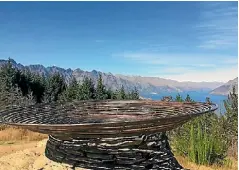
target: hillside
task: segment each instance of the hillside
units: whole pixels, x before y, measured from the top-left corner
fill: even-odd
[[[105,73],[94,70],[90,72],[88,71],[84,71],[78,68],[74,70],[70,69],[65,69],[58,67],[54,66],[50,67],[45,67],[42,65],[31,65],[25,66],[11,59],[13,66],[19,69],[27,69],[34,73],[37,73],[46,76],[48,76],[58,71],[62,75],[63,75],[66,81],[68,82],[74,77],[79,81],[83,80],[84,77],[90,77],[96,85],[99,74],[102,74],[103,81],[107,88],[111,88],[112,90],[119,89],[123,85],[126,90],[130,90],[136,87],[140,93],[150,93],[171,92],[194,91],[205,90],[209,91],[218,87],[224,83],[218,82],[180,82],[173,80],[154,77],[129,76],[121,75],[114,75],[110,73]],[[6,60],[0,60],[0,67],[8,61]]]
[[[173,80],[156,77],[149,77],[133,76],[129,76],[121,75],[117,74],[116,77],[122,78],[128,80],[132,82],[139,82],[142,84],[150,84],[154,86],[165,86],[170,87],[177,91],[186,91],[203,90],[207,90],[212,89],[216,87],[220,86],[221,82],[189,82],[191,81],[185,82],[180,82]]]
[[[234,79],[229,81],[223,85],[211,91],[211,94],[226,95],[228,95],[231,91],[232,93],[233,86],[237,87],[236,88],[236,92],[238,93],[238,77]]]

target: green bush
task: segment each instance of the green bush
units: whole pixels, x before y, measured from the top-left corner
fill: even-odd
[[[228,132],[226,126],[228,126],[228,122],[226,116],[218,115],[213,112],[212,113],[208,113],[196,118],[176,129],[169,133],[170,141],[173,148],[177,154],[188,157],[192,162],[199,164],[207,165],[216,163],[218,164],[222,164],[227,156],[228,144],[227,135],[228,137]],[[187,101],[192,101],[188,95],[184,101],[180,95],[178,95],[175,100],[180,102]]]

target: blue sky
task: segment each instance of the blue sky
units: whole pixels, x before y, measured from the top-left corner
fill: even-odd
[[[137,75],[169,78],[181,81],[227,81],[237,76],[238,54],[238,6],[237,2],[0,2],[0,58],[5,59],[10,57],[25,65],[34,64],[42,64],[46,66],[56,65],[65,68],[79,68],[90,71],[94,69],[115,74]]]

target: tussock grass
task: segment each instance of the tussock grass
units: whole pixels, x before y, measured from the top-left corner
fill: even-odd
[[[238,161],[234,158],[226,158],[224,164],[220,165],[212,164],[214,165],[206,166],[202,165],[198,165],[192,162],[187,158],[180,156],[176,156],[176,158],[178,161],[184,168],[192,170],[238,170]]]
[[[0,144],[12,143],[19,142],[34,141],[38,141],[47,138],[47,135],[42,134],[34,132],[24,129],[15,127],[5,126],[0,128]]]

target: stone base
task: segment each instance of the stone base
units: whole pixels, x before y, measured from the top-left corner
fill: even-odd
[[[173,170],[183,170],[183,168],[177,161],[172,153],[168,142],[165,133],[159,133],[155,134],[129,137],[108,138],[94,139],[75,138],[73,139],[61,139],[56,137],[50,136],[47,143],[45,153],[46,157],[52,160],[57,162],[70,164],[74,167],[80,167],[88,169],[117,169],[128,170],[133,169],[138,170],[142,169]]]

